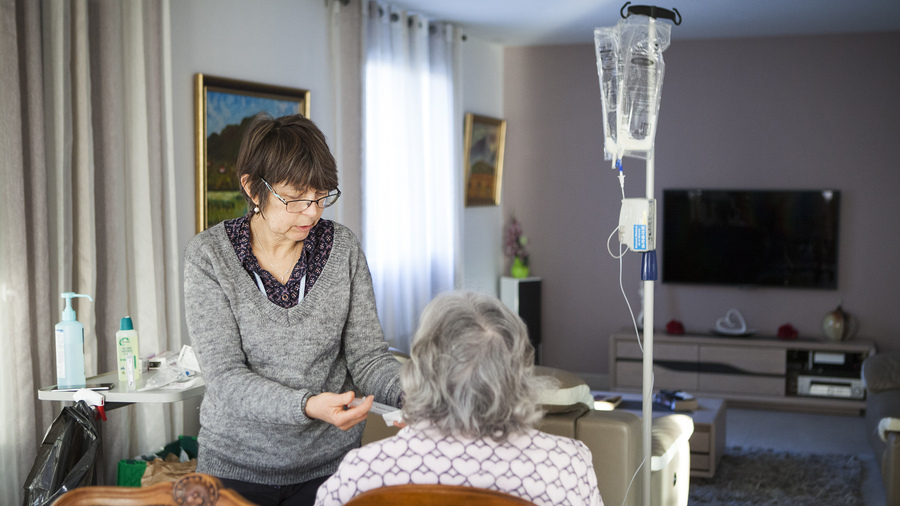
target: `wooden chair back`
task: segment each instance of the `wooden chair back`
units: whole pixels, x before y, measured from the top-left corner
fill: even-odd
[[[222,483],[216,478],[207,474],[194,473],[185,476],[174,482],[160,483],[146,487],[95,486],[76,488],[62,495],[54,502],[52,506],[145,506],[149,505],[170,506],[256,506],[234,491],[223,487]]]
[[[532,502],[513,495],[497,491],[464,486],[446,485],[427,485],[412,484],[384,487],[367,491],[347,501],[346,506],[443,506],[469,505],[488,506],[527,505],[535,506]]]

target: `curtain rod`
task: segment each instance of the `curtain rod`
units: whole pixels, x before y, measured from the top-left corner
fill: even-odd
[[[327,7],[330,1],[337,1],[341,3],[342,5],[347,6],[350,2],[352,0],[324,0],[324,3],[326,7]],[[467,34],[461,32],[460,37],[464,43],[467,39]]]

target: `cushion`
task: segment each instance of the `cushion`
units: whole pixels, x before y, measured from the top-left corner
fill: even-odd
[[[593,405],[593,398],[589,386],[579,377],[571,373],[550,367],[536,366],[535,373],[539,376],[552,376],[558,383],[558,388],[542,392],[540,402],[547,413],[562,413],[577,410],[591,409]]]
[[[680,445],[689,441],[694,429],[693,421],[688,415],[674,414],[653,419],[651,428],[652,438],[652,448],[651,471],[663,470],[681,449]]]
[[[863,363],[863,381],[866,388],[872,392],[880,392],[893,389],[900,389],[900,353],[889,353],[887,354],[877,354],[869,356]]]
[[[887,432],[900,432],[900,419],[889,417],[885,418],[881,419],[877,427],[879,436],[883,441],[887,442]]]

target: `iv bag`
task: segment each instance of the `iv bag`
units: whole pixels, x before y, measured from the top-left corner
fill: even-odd
[[[630,15],[611,28],[599,28],[595,30],[595,44],[604,111],[604,150],[606,159],[619,159],[628,156],[647,159],[653,147],[655,136],[664,71],[662,53],[670,44],[671,26],[646,15]],[[610,117],[615,110],[615,118]]]
[[[618,31],[614,26],[604,28],[596,28],[594,34],[598,73],[600,82],[602,110],[604,125],[604,159],[613,160],[617,151],[616,143],[617,131],[617,110],[618,78],[622,61],[618,56]]]

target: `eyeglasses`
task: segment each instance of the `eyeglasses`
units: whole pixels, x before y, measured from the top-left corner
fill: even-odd
[[[260,178],[264,183],[269,191],[278,198],[281,202],[285,204],[287,212],[292,213],[300,213],[306,210],[314,203],[320,208],[324,209],[331,206],[336,203],[341,194],[339,189],[333,190],[337,193],[331,193],[321,198],[312,200],[306,199],[302,199],[287,201],[277,193],[265,179]]]

